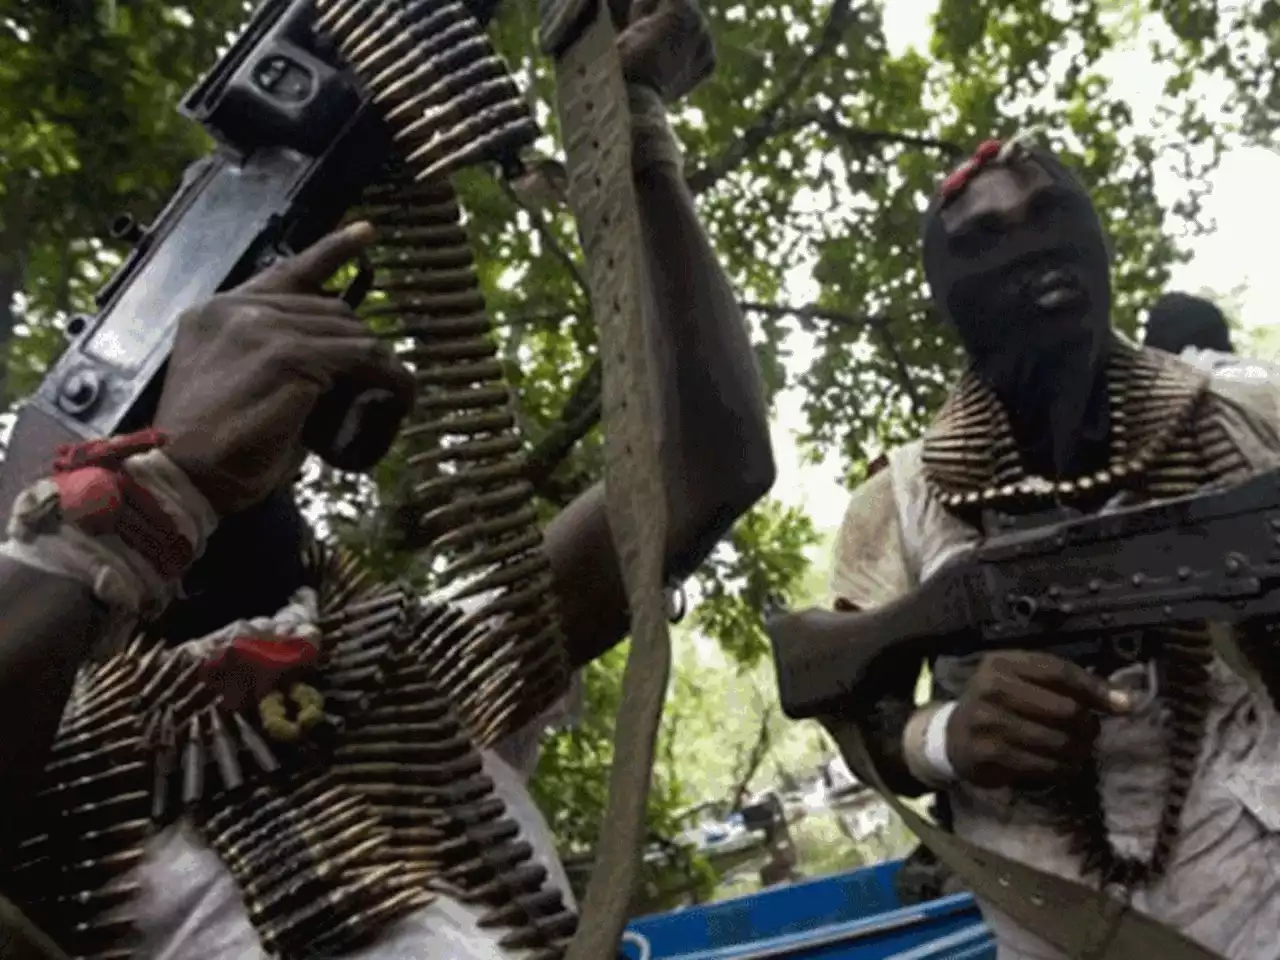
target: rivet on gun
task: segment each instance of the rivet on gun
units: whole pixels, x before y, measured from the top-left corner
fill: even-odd
[[[1280,531],[1280,518],[1273,518],[1268,522],[1273,530]]]
[[[1096,593],[1100,591],[1102,584],[1097,578],[1089,580],[1088,588],[1091,593]]]
[[[1173,608],[1167,605],[1163,607],[1162,612],[1166,617],[1173,617]]]
[[[1241,560],[1235,556],[1229,556],[1225,562],[1225,567],[1227,575],[1234,575],[1240,572],[1242,565]]]
[[[1190,578],[1191,574],[1190,568],[1184,566],[1178,568],[1177,574],[1180,580],[1186,580]]]
[[[1012,606],[1014,614],[1020,618],[1025,620],[1029,620],[1033,618],[1037,612],[1038,606],[1034,598],[1026,596],[1012,598]]]
[[[1141,572],[1133,574],[1131,578],[1131,582],[1133,586],[1141,586],[1145,579],[1144,575]]]
[[[1110,613],[1104,612],[1100,614],[1100,619],[1103,624],[1109,625],[1113,620],[1113,615]]]
[[[1048,594],[1051,598],[1056,599],[1060,597],[1062,593],[1062,587],[1056,584],[1052,584],[1048,590]]]

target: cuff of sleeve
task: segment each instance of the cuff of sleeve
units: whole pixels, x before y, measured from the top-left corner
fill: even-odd
[[[153,496],[193,547],[193,557],[198,558],[202,555],[208,539],[218,524],[218,515],[210,503],[192,483],[183,470],[167,457],[161,449],[156,449],[131,457],[125,463],[125,467],[130,476]]]
[[[933,704],[916,711],[908,722],[903,734],[903,755],[908,769],[912,776],[928,787],[938,789],[955,782],[958,778],[947,753],[946,738],[947,726],[957,705],[954,701],[944,704]]]

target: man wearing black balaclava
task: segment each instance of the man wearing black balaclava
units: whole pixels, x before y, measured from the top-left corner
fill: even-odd
[[[868,611],[908,594],[952,558],[997,532],[1236,481],[1280,462],[1280,438],[1265,417],[1224,395],[1206,375],[1163,353],[1134,347],[1111,330],[1110,249],[1083,185],[1053,154],[1016,143],[989,142],[944,181],[926,212],[923,234],[924,269],[937,305],[962,342],[970,364],[922,439],[892,451],[889,464],[855,492],[838,541],[832,583],[838,609]],[[900,795],[944,794],[950,805],[956,837],[1091,887],[1124,887],[1133,906],[1233,960],[1273,956],[1280,917],[1280,790],[1274,784],[1276,711],[1217,657],[1204,628],[966,657],[938,657],[931,666],[934,701],[917,709],[912,696],[922,664],[908,657],[880,668],[863,688],[882,691],[876,704],[854,704],[875,765],[889,787]],[[1056,960],[1061,954],[1038,936],[984,905],[1002,960]]]

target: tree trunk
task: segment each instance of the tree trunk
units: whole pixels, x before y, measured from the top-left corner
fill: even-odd
[[[6,395],[8,360],[8,349],[17,320],[16,299],[25,286],[30,249],[29,209],[34,191],[32,182],[24,178],[9,184],[0,211],[0,360],[0,399]]]

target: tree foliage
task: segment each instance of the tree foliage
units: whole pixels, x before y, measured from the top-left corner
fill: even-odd
[[[938,177],[982,139],[1031,129],[1077,168],[1094,198],[1115,252],[1115,320],[1131,332],[1183,253],[1178,238],[1194,228],[1205,177],[1226,146],[1245,140],[1273,146],[1280,103],[1280,2],[1248,0],[1227,9],[1210,0],[941,0],[922,49],[892,50],[884,35],[881,0],[739,0],[706,5],[718,45],[719,70],[673,117],[687,154],[687,182],[749,318],[768,389],[802,389],[807,455],[838,461],[853,482],[878,450],[917,435],[957,372],[956,343],[931,310],[919,265],[918,218]],[[0,6],[0,343],[8,343],[8,396],[25,394],[55,351],[68,313],[91,309],[91,295],[121,252],[101,238],[107,221],[121,209],[151,216],[208,141],[173,108],[245,13],[245,0],[208,0],[197,7],[158,0],[9,1]],[[496,320],[543,509],[548,517],[600,476],[599,365],[574,227],[567,213],[532,210],[506,185],[479,171],[460,181],[485,292]],[[800,513],[767,500],[742,521],[696,579],[692,625],[746,671],[756,670],[766,649],[758,617],[767,600],[799,601],[815,532]],[[558,832],[569,847],[586,843],[599,822],[621,657],[617,652],[591,668],[588,721],[551,744],[537,786]],[[536,49],[536,3],[505,4],[492,30],[548,125],[544,152],[556,153],[551,73]],[[378,485],[317,472],[309,492],[343,535],[367,540],[379,532],[360,525]],[[1149,49],[1166,80],[1154,117],[1138,116],[1110,82],[1108,58],[1131,48]],[[655,795],[655,826],[688,794],[675,753],[667,752]],[[1172,209],[1160,205],[1155,181],[1172,169],[1187,185]],[[394,482],[394,463],[377,480]]]

